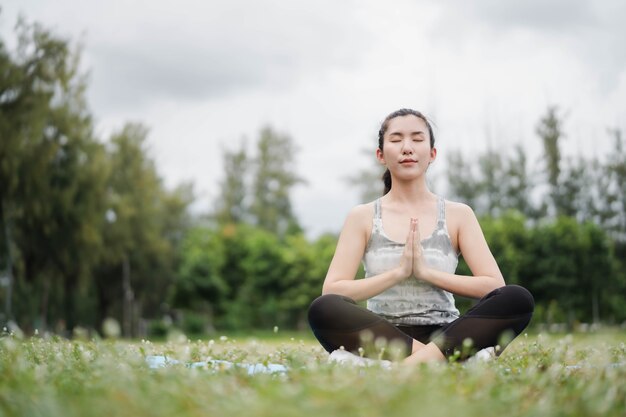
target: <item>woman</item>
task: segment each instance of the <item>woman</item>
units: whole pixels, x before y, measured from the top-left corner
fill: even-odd
[[[376,201],[353,208],[347,217],[323,286],[323,295],[313,302],[309,310],[309,322],[316,337],[329,353],[341,348],[351,352],[362,351],[368,341],[383,341],[400,346],[405,363],[465,359],[481,349],[493,347],[498,355],[514,337],[520,334],[530,321],[534,307],[533,296],[521,286],[507,285],[489,249],[475,215],[468,205],[447,201],[429,191],[426,180],[427,169],[437,156],[432,128],[425,116],[415,110],[401,109],[387,116],[380,129],[377,160],[388,168],[383,176],[385,194]],[[452,294],[480,299],[467,313],[460,317]],[[470,277],[455,274],[459,253],[463,256],[474,276]],[[354,280],[361,259],[365,265],[366,279]],[[367,299],[367,310],[355,303]]]

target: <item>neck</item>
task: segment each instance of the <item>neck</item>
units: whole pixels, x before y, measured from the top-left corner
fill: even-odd
[[[388,200],[400,203],[405,203],[414,204],[430,200],[435,196],[429,189],[423,176],[419,180],[405,181],[393,180],[391,189],[387,195],[385,196]]]

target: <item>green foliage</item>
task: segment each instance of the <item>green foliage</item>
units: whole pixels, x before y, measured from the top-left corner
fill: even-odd
[[[518,144],[514,148],[513,155],[508,157],[504,168],[502,177],[495,179],[498,181],[503,181],[504,192],[500,203],[503,211],[513,210],[517,211],[530,218],[538,218],[540,214],[531,199],[531,194],[534,186],[539,182],[534,180],[529,168],[527,155],[522,146]]]
[[[481,224],[486,239],[489,243],[490,249],[498,261],[498,264],[505,277],[507,283],[514,284],[521,284],[525,279],[527,275],[526,270],[528,266],[532,261],[529,249],[532,245],[531,240],[531,232],[526,224],[526,218],[519,213],[514,211],[510,211],[501,217],[497,218],[486,218],[482,219]]]
[[[500,183],[504,175],[504,164],[503,159],[500,153],[490,149],[479,157],[478,163],[483,181],[478,191],[485,201],[487,207],[486,212],[492,216],[498,214],[499,205],[503,198],[503,188]]]
[[[534,184],[529,171],[526,154],[521,146],[516,146],[512,155],[490,149],[478,156],[478,166],[473,165],[473,161],[466,160],[463,154],[458,151],[452,151],[448,154],[447,163],[447,176],[450,198],[469,204],[478,214],[496,217],[505,215],[507,211],[517,211],[531,218],[538,218],[541,213],[531,199],[531,192]]]
[[[36,24],[30,25],[20,20],[16,30],[18,44],[15,51],[8,51],[0,40],[0,184],[1,268],[8,270],[11,285],[3,292],[6,315],[0,322],[4,323],[13,316],[26,330],[51,328],[69,335],[75,325],[98,328],[105,317],[123,315],[127,335],[138,324],[138,316],[156,314],[172,279],[178,247],[186,226],[187,208],[193,197],[190,186],[182,186],[172,192],[165,190],[144,145],[148,129],[131,123],[113,135],[107,148],[93,134],[92,118],[85,103],[85,77],[78,72],[81,51],[72,48],[71,43]]]
[[[67,41],[57,38],[38,25],[29,25],[20,20],[17,27],[18,45],[14,54],[1,48],[2,76],[0,91],[0,185],[1,222],[4,230],[4,256],[11,275],[15,274],[14,288],[17,295],[28,293],[40,297],[40,303],[14,303],[16,316],[33,319],[39,315],[44,328],[50,302],[61,297],[66,324],[72,328],[76,318],[75,301],[79,290],[88,284],[89,274],[97,260],[102,243],[99,232],[103,203],[104,188],[108,165],[101,145],[97,143],[92,134],[91,118],[84,106],[84,80],[78,72],[79,52],[71,50]]]
[[[162,320],[152,320],[149,325],[148,330],[148,336],[151,338],[163,339],[167,336],[170,326]]]
[[[598,174],[592,179],[597,185],[598,195],[592,200],[599,202],[594,205],[597,220],[607,228],[615,239],[622,244],[626,243],[626,145],[621,130],[617,129],[613,129],[609,131],[614,138],[614,146],[604,165],[600,165],[597,169]]]
[[[149,317],[156,315],[174,278],[179,246],[188,223],[186,211],[194,196],[190,186],[184,185],[172,191],[165,189],[146,147],[147,129],[140,124],[127,124],[119,131],[112,134],[107,151],[112,168],[107,182],[106,211],[104,217],[108,220],[102,224],[102,234],[106,247],[95,275],[97,285],[100,291],[98,308],[100,317],[106,317],[121,309],[126,335],[134,334],[138,318],[130,311],[138,305],[142,307],[142,313]]]
[[[616,302],[614,294],[621,293],[625,289],[623,272],[616,268],[612,242],[606,232],[598,226],[592,223],[579,224],[574,218],[560,217],[553,222],[541,223],[531,226],[520,213],[510,212],[501,218],[482,218],[481,223],[485,236],[507,282],[523,285],[530,290],[541,307],[535,319],[539,321],[546,319],[546,311],[552,311],[553,320],[556,316],[572,325],[576,322],[619,321],[626,319],[623,310],[623,302]],[[461,269],[460,273],[470,273]]]
[[[183,306],[189,308],[196,308],[200,307],[199,303],[204,302],[214,304],[227,297],[230,289],[222,275],[224,268],[226,248],[224,243],[218,234],[209,229],[202,227],[198,227],[189,231],[181,247],[181,257],[173,302],[174,307]]]
[[[480,213],[478,202],[480,195],[480,188],[482,188],[479,182],[478,177],[475,171],[476,168],[465,159],[460,151],[449,151],[447,158],[447,179],[450,190],[450,197],[461,201],[476,209]]]
[[[293,212],[290,197],[290,192],[295,185],[305,182],[302,178],[298,177],[295,171],[296,158],[295,158],[296,148],[291,137],[276,132],[269,127],[261,130],[259,139],[257,143],[257,152],[254,163],[255,167],[253,175],[252,198],[250,212],[253,219],[253,223],[266,230],[281,236],[287,233],[296,233],[301,231]]]
[[[336,243],[335,236],[326,235],[311,244],[302,234],[285,236],[284,240],[258,227],[242,224],[229,224],[215,229],[200,227],[192,229],[184,242],[181,263],[173,294],[173,307],[205,311],[207,315],[212,317],[212,326],[223,329],[264,328],[270,329],[277,325],[281,327],[306,327],[306,311],[311,301],[320,294],[322,283]]]
[[[236,151],[224,150],[222,156],[224,167],[224,177],[220,183],[220,195],[216,202],[216,207],[214,216],[219,224],[238,223],[244,222],[249,220],[250,214],[247,205],[247,197],[249,197],[249,188],[246,182],[250,173],[249,165],[251,162],[246,151],[246,143],[242,142],[240,149]]]
[[[507,282],[523,284],[534,294],[537,306],[534,322],[559,321],[572,326],[579,321],[622,321],[626,319],[624,299],[626,275],[623,260],[626,256],[626,206],[624,196],[626,192],[626,153],[620,130],[609,130],[615,138],[615,146],[604,159],[589,160],[580,156],[563,160],[560,147],[565,135],[562,129],[563,122],[556,107],[550,107],[537,126],[536,131],[544,147],[544,179],[529,174],[526,157],[521,147],[517,147],[512,157],[488,151],[479,156],[479,172],[460,152],[452,152],[449,157],[448,179],[451,197],[470,204],[482,218],[481,222],[486,238]],[[458,273],[471,274],[465,263],[460,262]]]
[[[184,315],[182,329],[186,335],[194,336],[206,334],[208,324],[206,315],[201,313],[190,312],[186,312]]]
[[[560,163],[561,161],[561,154],[559,145],[559,141],[563,138],[562,125],[562,120],[557,116],[558,109],[555,105],[548,108],[546,115],[540,121],[536,128],[536,133],[542,140],[545,153],[546,163],[546,170],[548,179],[548,183],[552,188],[553,193],[558,192],[561,169]],[[552,202],[558,206],[559,201],[557,199]],[[556,198],[555,193],[552,198]],[[562,214],[558,210],[557,213]]]
[[[370,161],[369,166],[356,172],[354,175],[345,177],[344,180],[351,188],[358,190],[359,200],[360,203],[368,203],[382,196],[384,190],[384,186],[382,180],[382,176],[386,168],[376,160],[371,149],[367,148],[360,152],[364,159]]]
[[[291,137],[276,132],[269,126],[261,129],[256,146],[256,152],[253,156],[247,153],[245,141],[241,143],[239,150],[223,150],[224,177],[220,180],[220,193],[211,216],[219,225],[238,224],[252,224],[282,238],[291,234],[301,234],[302,230],[293,212],[290,193],[294,186],[306,182],[296,174],[296,148]]]

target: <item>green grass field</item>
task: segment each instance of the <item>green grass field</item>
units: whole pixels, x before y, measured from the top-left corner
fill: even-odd
[[[0,414],[8,416],[178,416],[424,416],[626,416],[626,333],[621,330],[597,334],[557,335],[524,335],[517,339],[498,360],[484,363],[427,365],[409,368],[397,364],[390,371],[379,367],[357,368],[327,363],[327,356],[308,334],[260,334],[253,338],[240,336],[218,337],[213,340],[191,341],[181,338],[167,342],[81,341],[35,338],[20,340],[7,336],[0,339]],[[189,368],[183,365],[173,365],[160,369],[150,369],[145,362],[146,355],[163,355],[186,362],[220,359],[245,363],[258,362],[285,364],[291,369],[285,374],[247,374],[244,369]],[[565,366],[581,364],[580,368],[572,369]],[[625,364],[621,366],[608,366],[615,363]]]

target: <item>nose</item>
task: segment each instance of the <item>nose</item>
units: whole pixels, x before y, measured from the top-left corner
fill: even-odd
[[[403,140],[402,145],[402,154],[405,155],[411,155],[413,152],[412,145],[412,141],[410,138],[407,140]]]

